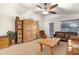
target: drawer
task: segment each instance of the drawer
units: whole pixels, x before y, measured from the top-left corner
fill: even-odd
[[[22,33],[22,30],[18,30],[17,34],[18,33]]]
[[[18,29],[22,29],[22,26],[20,25],[17,26]]]
[[[18,38],[22,38],[22,35],[20,34],[16,37]]]

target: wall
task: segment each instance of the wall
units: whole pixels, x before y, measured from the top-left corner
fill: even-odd
[[[10,30],[13,31],[15,30],[15,24],[14,26],[15,22],[15,18],[16,14],[15,9],[14,9],[16,4],[2,4],[4,3],[0,4],[0,36],[5,35],[6,35],[6,32]]]

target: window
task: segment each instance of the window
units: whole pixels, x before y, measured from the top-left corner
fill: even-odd
[[[66,21],[62,22],[61,27],[61,31],[66,32],[78,32],[79,24],[79,20],[72,20],[70,21]]]

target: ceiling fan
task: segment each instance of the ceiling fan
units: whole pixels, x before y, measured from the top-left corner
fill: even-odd
[[[40,6],[41,5],[36,5],[37,7],[41,9],[42,10],[38,12],[40,13],[41,11],[43,15],[45,15],[49,13],[56,14],[56,12],[52,11],[50,11],[58,6],[58,4],[51,5],[51,3],[44,3],[44,7]],[[47,5],[50,4],[49,6]]]

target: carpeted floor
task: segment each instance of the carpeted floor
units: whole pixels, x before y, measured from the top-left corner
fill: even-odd
[[[35,41],[25,42],[27,43],[16,44],[11,46],[7,48],[1,49],[0,51],[0,55],[50,55],[49,50],[49,48],[48,47],[44,47],[44,49],[41,53],[40,49],[40,45],[38,43],[39,40],[33,40]],[[54,55],[66,55],[67,43],[68,42],[60,42],[60,45],[55,47],[54,50]]]

